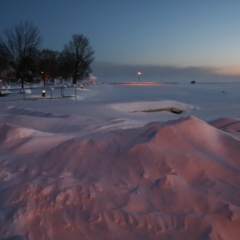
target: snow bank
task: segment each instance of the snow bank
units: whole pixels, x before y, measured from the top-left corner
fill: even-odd
[[[5,111],[5,116],[1,116],[0,137],[0,239],[10,239],[14,236],[18,239],[49,239],[53,240],[78,239],[180,239],[229,239],[234,240],[239,238],[240,211],[239,170],[240,141],[235,137],[239,134],[240,126],[235,119],[217,120],[209,124],[193,116],[185,117],[165,122],[156,121],[137,128],[107,130],[106,122],[96,122],[98,127],[90,128],[90,119],[73,116],[60,116],[42,113],[15,115],[11,112]],[[233,127],[230,132],[222,127],[227,125]],[[89,133],[84,135],[90,129]]]
[[[170,108],[175,108],[184,111],[193,110],[197,108],[191,105],[175,101],[168,100],[164,100],[162,101],[149,101],[135,102],[121,103],[111,104],[111,107],[122,111],[129,112],[140,112],[149,110],[151,111],[158,110],[162,110]]]

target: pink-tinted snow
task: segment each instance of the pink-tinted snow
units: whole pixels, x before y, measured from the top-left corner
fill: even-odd
[[[195,99],[191,97],[179,99],[170,94],[167,99],[136,99],[130,100],[134,92],[145,91],[145,86],[124,86],[125,89],[130,88],[130,95],[122,101],[119,93],[121,86],[110,86],[111,90],[117,96],[115,100],[106,101],[107,97],[100,95],[110,87],[101,85],[97,90],[91,88],[82,95],[83,91],[78,90],[78,100],[44,100],[36,102],[13,102],[0,104],[1,115],[0,120],[0,239],[19,240],[23,239],[38,240],[120,239],[124,240],[153,239],[192,239],[197,240],[212,239],[225,239],[238,240],[240,235],[240,116],[227,114],[240,101],[224,100],[228,104],[220,119],[218,108],[221,103],[211,102],[217,108],[211,112],[203,98]],[[185,112],[181,115],[165,112],[138,112],[145,109],[153,110],[167,107],[179,107]],[[175,86],[167,86],[174,91],[185,90]],[[97,101],[87,99],[88,94]],[[192,86],[186,90],[192,91]],[[199,86],[199,91],[205,91]],[[219,99],[223,96],[219,94]],[[65,107],[66,102],[69,107]]]

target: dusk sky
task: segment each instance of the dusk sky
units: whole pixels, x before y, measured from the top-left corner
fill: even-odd
[[[137,71],[142,71],[142,77],[150,77],[152,72],[156,76],[179,75],[183,76],[196,74],[200,76],[218,73],[230,75],[240,75],[240,1],[235,0],[137,0],[0,0],[0,37],[5,29],[10,28],[22,21],[29,21],[38,27],[44,39],[41,47],[61,51],[73,34],[82,34],[90,39],[91,44],[95,52],[95,62],[92,69],[98,75],[114,76],[114,72],[122,76],[135,76]]]

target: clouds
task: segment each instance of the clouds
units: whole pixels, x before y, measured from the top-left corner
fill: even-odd
[[[204,79],[221,78],[221,75],[217,74],[218,69],[209,67],[197,67],[193,66],[185,67],[167,66],[147,65],[130,65],[118,64],[103,62],[94,62],[92,66],[95,75],[103,81],[119,80],[122,81],[138,81],[137,71],[139,71],[142,73],[141,78],[142,81],[169,81],[167,80],[176,81],[181,81],[185,79],[187,80],[191,79]]]

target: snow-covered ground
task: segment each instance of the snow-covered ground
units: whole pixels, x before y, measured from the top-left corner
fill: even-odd
[[[221,83],[199,83],[159,84],[153,83],[109,84],[85,85],[83,89],[77,87],[77,99],[43,99],[22,101],[17,94],[0,98],[0,239],[27,239],[31,240],[46,239],[56,240],[75,239],[199,239],[239,239],[240,207],[240,88],[239,82]],[[172,113],[171,108],[183,111],[180,115]],[[33,90],[32,95],[40,94]]]

